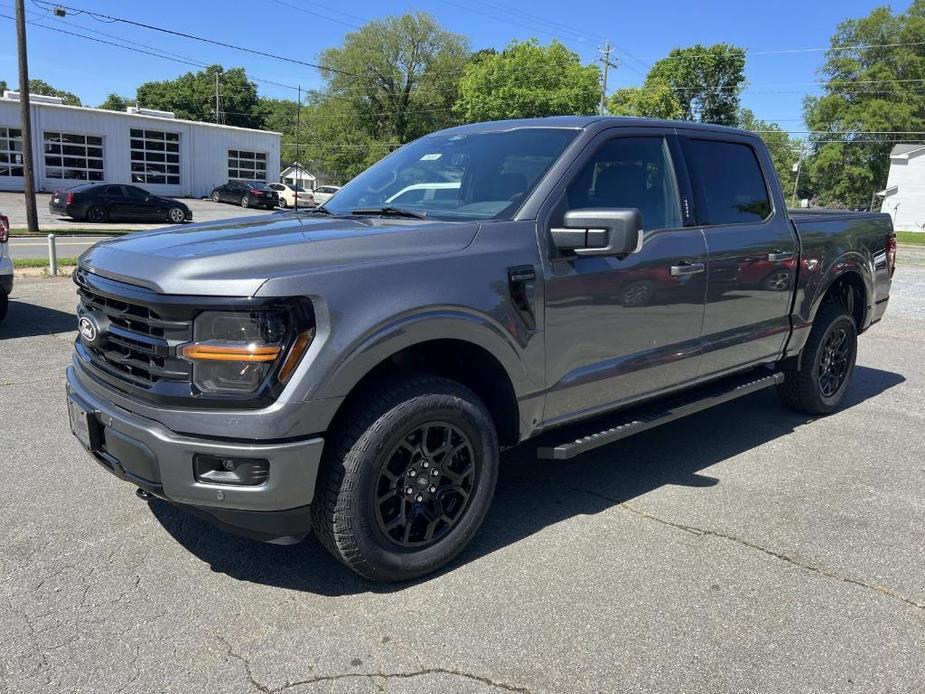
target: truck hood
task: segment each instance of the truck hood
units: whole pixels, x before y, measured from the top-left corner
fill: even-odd
[[[225,296],[253,296],[267,279],[342,267],[346,271],[366,264],[410,257],[454,252],[467,247],[478,231],[478,224],[384,218],[349,218],[307,217],[295,214],[276,214],[172,227],[150,232],[133,233],[96,244],[80,257],[79,266],[101,276],[149,288],[159,293]]]

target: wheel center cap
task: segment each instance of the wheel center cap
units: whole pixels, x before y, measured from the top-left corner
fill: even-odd
[[[421,488],[425,488],[428,484],[428,481],[426,477],[420,476],[422,477],[418,477],[417,482],[417,486]]]

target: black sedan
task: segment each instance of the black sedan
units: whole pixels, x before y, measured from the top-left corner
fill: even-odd
[[[257,181],[230,181],[225,184],[217,187],[212,191],[211,198],[214,202],[229,202],[245,208],[254,207],[262,207],[270,209],[279,205],[279,198],[277,193],[268,187],[265,183]]]
[[[192,212],[186,204],[174,199],[153,195],[136,186],[117,184],[84,184],[62,191],[54,191],[49,203],[49,211],[55,215],[65,215],[72,218],[97,223],[105,222],[110,220],[131,221],[171,222],[177,224],[192,220]]]

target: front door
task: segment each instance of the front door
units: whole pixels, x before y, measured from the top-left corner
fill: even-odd
[[[544,421],[548,427],[578,415],[601,411],[676,387],[697,377],[706,287],[706,246],[701,228],[685,228],[686,217],[682,216],[678,181],[668,136],[651,136],[652,130],[629,132],[621,127],[619,135],[604,133],[572,168],[548,215],[541,217],[541,232],[562,224],[562,215],[569,209],[600,208],[638,208],[642,214],[644,231],[638,250],[624,257],[578,256],[549,247],[550,260],[545,273],[545,324],[548,388]]]
[[[703,330],[703,356],[699,373],[704,378],[778,359],[790,328],[790,308],[798,257],[797,241],[778,189],[767,184],[774,174],[770,159],[762,163],[763,150],[754,149],[751,138],[700,132],[680,139],[694,194],[694,214],[704,233],[709,255],[707,270],[708,293]]]

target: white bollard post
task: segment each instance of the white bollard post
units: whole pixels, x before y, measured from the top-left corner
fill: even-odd
[[[53,277],[57,275],[57,260],[55,238],[55,234],[51,233],[47,235],[48,237],[49,271],[50,275]]]

